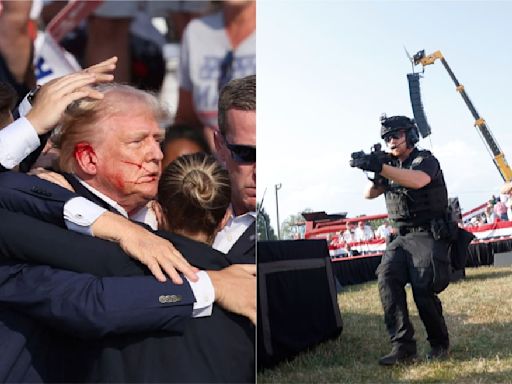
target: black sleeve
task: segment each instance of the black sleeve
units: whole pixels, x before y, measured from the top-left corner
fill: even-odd
[[[429,175],[431,179],[434,179],[437,175],[440,169],[440,165],[437,159],[433,155],[429,154],[419,154],[412,162],[411,169],[415,170],[422,171]]]
[[[4,208],[14,212],[20,212],[50,223],[65,227],[63,215],[63,211],[65,203],[74,197],[80,196],[59,186],[38,177],[17,172],[4,172],[0,174],[0,208]]]
[[[42,152],[50,136],[51,132],[49,132],[43,135],[39,135],[40,144],[38,148],[31,153],[19,164],[19,168],[20,172],[26,173],[30,171],[30,170],[37,160]]]
[[[75,233],[21,214],[0,209],[0,260],[16,260],[38,264],[42,264],[78,272],[84,272],[99,276],[125,276],[149,274],[148,270],[141,264],[123,252],[117,244],[104,240]]]

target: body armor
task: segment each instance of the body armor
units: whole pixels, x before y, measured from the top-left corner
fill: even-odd
[[[447,211],[448,203],[447,191],[442,172],[439,168],[437,175],[433,178],[431,182],[424,187],[416,190],[404,187],[395,183],[391,183],[385,193],[385,200],[388,213],[390,219],[395,220],[398,226],[419,226],[428,225],[432,219],[444,217]],[[407,161],[408,166],[402,167],[411,169],[411,165],[418,156],[426,158],[433,155],[428,151],[417,151],[415,150]],[[390,164],[401,168],[400,164]]]

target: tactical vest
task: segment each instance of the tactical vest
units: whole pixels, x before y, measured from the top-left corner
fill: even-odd
[[[399,226],[402,225],[421,226],[429,223],[431,219],[443,217],[447,213],[448,202],[447,189],[441,169],[432,179],[431,182],[424,187],[416,190],[404,187],[395,183],[391,183],[385,193],[385,200],[389,218],[396,221]],[[420,155],[425,157],[432,156],[429,151],[415,151],[410,155],[414,157],[407,160],[407,165],[402,168],[406,169],[412,169],[412,161]],[[398,164],[392,166],[400,166]]]

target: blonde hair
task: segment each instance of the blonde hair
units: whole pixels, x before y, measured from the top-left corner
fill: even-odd
[[[211,241],[219,225],[223,218],[230,203],[231,187],[228,173],[216,160],[213,156],[203,153],[196,153],[182,156],[173,161],[163,172],[159,185],[158,200],[168,221],[168,229],[172,232],[182,232],[194,234],[199,233],[205,233]]]
[[[86,98],[78,100],[69,106],[62,117],[58,132],[54,139],[57,146],[60,150],[60,167],[63,171],[75,173],[76,169],[76,163],[74,157],[75,148],[77,144],[84,142],[91,144],[93,148],[102,142],[102,136],[108,126],[104,122],[110,118],[128,113],[135,102],[146,107],[148,111],[161,124],[167,119],[168,114],[155,95],[149,92],[140,90],[128,85],[111,83],[98,85],[93,87],[104,94],[104,98],[100,100]]]

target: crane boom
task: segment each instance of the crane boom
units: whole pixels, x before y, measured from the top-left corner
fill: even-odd
[[[440,51],[436,51],[429,55],[425,55],[424,51],[420,51],[413,56],[414,65],[420,64],[424,67],[433,64],[438,59],[440,60],[456,87],[456,89],[460,94],[475,120],[474,125],[478,128],[481,135],[484,139],[493,157],[493,160],[497,168],[505,182],[510,182],[512,179],[512,170],[506,161],[505,156],[492,134],[485,121],[479,114],[468,96],[462,84],[461,85]]]

